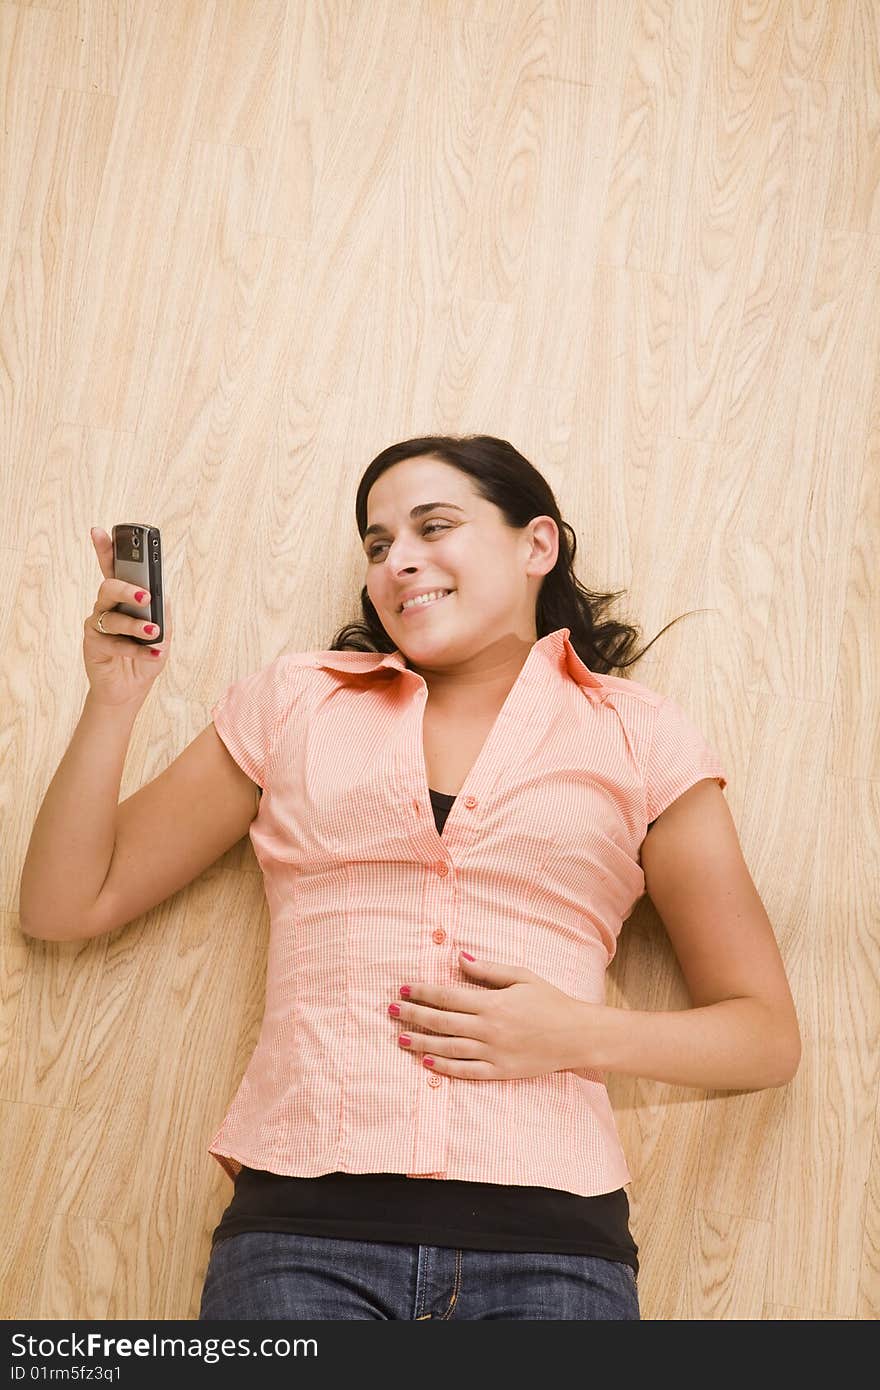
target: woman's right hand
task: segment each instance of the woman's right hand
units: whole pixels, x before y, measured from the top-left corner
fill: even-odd
[[[170,605],[166,594],[164,598],[164,641],[155,648],[131,641],[131,636],[150,637],[144,630],[144,621],[114,610],[116,605],[123,602],[140,607],[134,596],[136,592],[143,592],[138,586],[113,577],[113,539],[105,532],[96,527],[92,540],[104,578],[99,587],[94,608],[84,621],[83,658],[92,694],[96,702],[113,707],[143,703],[159,672],[164,668],[171,639]],[[103,612],[104,634],[97,627],[97,620]]]

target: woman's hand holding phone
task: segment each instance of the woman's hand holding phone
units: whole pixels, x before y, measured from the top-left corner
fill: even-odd
[[[95,528],[92,540],[104,578],[99,587],[94,608],[84,621],[83,657],[93,701],[113,707],[143,703],[153,683],[165,664],[172,634],[172,624],[168,596],[163,594],[164,641],[157,647],[143,645],[130,639],[149,637],[144,622],[114,609],[120,603],[144,603],[145,599],[138,600],[135,595],[143,592],[137,586],[115,578],[113,540],[105,531]],[[97,627],[97,620],[103,612],[104,634]]]

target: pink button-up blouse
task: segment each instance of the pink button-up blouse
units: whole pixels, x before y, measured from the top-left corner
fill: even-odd
[[[563,627],[535,642],[439,834],[429,799],[421,734],[428,687],[401,655],[328,650],[287,653],[229,686],[211,712],[217,731],[237,763],[264,791],[249,833],[264,879],[270,917],[265,1013],[255,1050],[209,1151],[233,1179],[242,1165],[305,1178],[332,1172],[400,1172],[408,1176],[552,1187],[587,1196],[610,1192],[631,1181],[601,1070],[586,1067],[521,1079],[472,1080],[432,1074],[400,1046],[386,1008],[404,982],[487,988],[463,977],[457,953],[527,967],[577,999],[604,1003],[604,979],[622,924],[646,889],[638,854],[649,822],[703,777],[727,782],[718,757],[680,706],[629,678],[595,674],[579,659]]]

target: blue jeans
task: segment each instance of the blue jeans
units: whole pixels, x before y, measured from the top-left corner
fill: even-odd
[[[203,1288],[199,1320],[453,1320],[640,1320],[636,1275],[627,1263],[586,1254],[502,1252],[400,1243],[388,1243],[283,1232],[245,1231],[217,1242],[212,1251]]]

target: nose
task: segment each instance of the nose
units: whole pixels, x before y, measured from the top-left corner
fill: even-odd
[[[411,568],[415,562],[407,558],[409,551],[417,547],[421,543],[416,539],[409,539],[402,535],[389,543],[385,555],[385,566],[396,573],[403,569]],[[405,557],[403,559],[397,558],[401,556]]]

